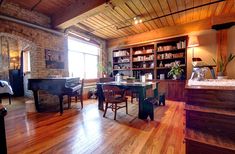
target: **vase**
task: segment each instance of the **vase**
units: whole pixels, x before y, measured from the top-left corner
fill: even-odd
[[[217,80],[218,79],[227,79],[229,77],[227,76],[222,72],[218,72]]]
[[[177,80],[180,79],[181,75],[173,75],[173,80]]]

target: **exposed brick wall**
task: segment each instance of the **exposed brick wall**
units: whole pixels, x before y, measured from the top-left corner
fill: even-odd
[[[48,17],[35,11],[31,11],[26,9],[20,8],[17,4],[9,3],[2,3],[4,4],[0,6],[0,13],[6,15],[10,16],[27,21],[33,23],[47,27],[52,27],[50,26],[51,22],[51,19]]]
[[[67,62],[68,58],[67,53],[67,40],[66,36],[60,36],[45,32],[44,31],[28,27],[18,24],[2,20],[0,20],[0,33],[5,33],[10,36],[10,35],[20,40],[21,38],[26,40],[35,46],[34,51],[31,51],[31,73],[32,77],[45,77],[49,75],[60,75],[67,76],[68,74],[68,67]],[[57,51],[61,51],[65,53],[65,69],[46,69],[45,62],[45,49],[49,49]]]
[[[0,35],[8,38],[12,38],[16,40],[25,42],[30,45],[31,67],[31,78],[46,77],[49,75],[57,75],[68,76],[68,68],[67,44],[67,40],[66,36],[60,36],[40,30],[4,20],[0,20]],[[8,4],[8,3],[3,5],[0,9],[0,13],[15,17],[15,18],[22,19],[29,22],[45,26],[50,27],[50,18],[43,15],[39,13],[20,8],[16,5]],[[65,69],[47,69],[45,65],[45,49],[50,49],[56,51],[61,51],[65,53]],[[46,92],[40,92],[40,100],[48,100],[48,102],[58,102],[58,98],[45,93]]]
[[[2,35],[13,38],[17,40],[21,40],[29,44],[31,49],[30,48],[31,68],[31,73],[30,75],[32,78],[47,77],[50,75],[58,75],[67,76],[69,75],[68,70],[68,53],[67,36],[60,36],[50,33],[37,29],[12,22],[4,20],[0,20],[0,36]],[[16,5],[10,4],[7,3],[0,7],[0,13],[9,15],[14,17],[20,19],[45,26],[50,27],[50,18],[36,12],[34,12],[20,8]],[[65,58],[65,69],[47,69],[45,62],[45,49],[48,49],[56,51],[60,51],[64,52]],[[106,41],[98,38],[93,37],[93,39],[97,41],[101,46],[101,51],[102,49],[101,56],[102,64],[105,65],[107,64],[107,60]],[[42,102],[46,101],[47,102],[57,102],[59,101],[56,96],[52,96],[44,92],[40,92],[40,101]]]

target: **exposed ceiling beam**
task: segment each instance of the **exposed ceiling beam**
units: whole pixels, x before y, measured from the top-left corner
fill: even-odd
[[[63,10],[59,10],[61,11],[56,13],[52,16],[52,23],[54,28],[65,29],[69,27],[78,23],[83,20],[100,13],[100,12],[104,12],[106,10],[111,10],[115,9],[115,7],[128,1],[131,1],[129,0],[77,0],[75,3],[68,7]]]
[[[31,9],[32,12],[42,1],[43,0],[39,0]]]
[[[52,17],[53,28],[54,27],[64,29],[69,27],[74,24],[78,20],[79,16],[85,13],[85,12],[89,14],[93,13],[93,14],[102,10],[106,8],[104,7],[107,7],[107,4],[108,0],[77,0],[76,2],[68,7],[67,7],[59,12],[56,12]]]
[[[3,3],[6,1],[4,0],[0,0],[0,6],[4,4]]]

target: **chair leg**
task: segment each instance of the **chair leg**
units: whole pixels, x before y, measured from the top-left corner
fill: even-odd
[[[114,120],[116,120],[117,108],[117,103],[115,103],[115,109]]]
[[[81,97],[81,109],[83,109],[83,99]]]
[[[103,116],[104,118],[105,116],[107,111],[108,105],[107,101],[105,104],[105,110]]]
[[[126,114],[128,114],[128,102],[126,100]]]
[[[9,105],[11,105],[11,95],[9,93]]]
[[[114,111],[115,105],[114,107],[114,103],[112,103],[112,111]]]
[[[71,98],[72,97],[68,96],[68,110],[70,108],[71,104]]]
[[[131,103],[133,103],[133,92],[131,92]]]

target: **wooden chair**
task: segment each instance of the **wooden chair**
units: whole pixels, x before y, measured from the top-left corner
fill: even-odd
[[[76,102],[80,101],[81,103],[81,110],[83,107],[83,91],[84,83],[84,79],[82,79],[80,85],[81,83],[81,87],[75,92],[71,94],[68,94],[68,108],[70,108],[71,107],[72,97],[75,97],[75,102]]]
[[[128,114],[128,105],[127,100],[129,100],[125,97],[126,91],[114,86],[105,85],[104,84],[102,88],[105,100],[105,110],[103,116],[104,118],[106,114],[108,108],[111,108],[114,113],[114,120],[116,120],[116,118],[117,110],[122,108],[126,107],[126,114]],[[125,105],[122,104],[125,103]],[[121,96],[120,94],[121,91]]]

